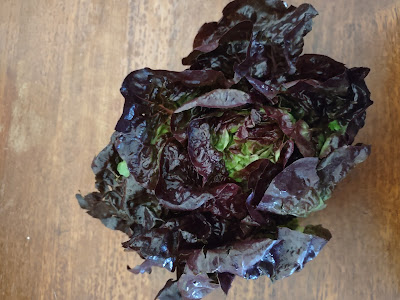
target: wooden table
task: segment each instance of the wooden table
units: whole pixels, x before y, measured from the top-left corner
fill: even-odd
[[[44,0],[2,0],[0,7],[0,299],[151,299],[172,275],[158,268],[150,275],[135,276],[126,271],[126,265],[135,265],[141,261],[136,254],[123,252],[120,243],[126,239],[124,235],[107,229],[80,209],[74,195],[79,190],[85,193],[93,190],[94,179],[90,167],[91,160],[107,143],[122,109],[123,99],[119,92],[120,83],[129,71],[147,66],[152,68],[182,70],[180,59],[189,52],[194,35],[203,22],[220,19],[222,9],[229,0],[111,0],[76,0],[66,1]],[[272,285],[266,277],[253,282],[237,278],[227,299],[332,300],[400,299],[400,133],[400,0],[338,0],[334,1],[312,0],[319,13],[313,31],[306,39],[305,52],[314,52],[328,55],[351,66],[369,66],[372,70],[367,79],[375,104],[369,109],[366,127],[361,132],[357,140],[373,144],[373,152],[368,161],[354,170],[335,192],[326,209],[310,217],[310,223],[321,223],[332,231],[334,237],[321,254],[300,273]],[[223,292],[216,292],[206,299],[223,299]],[[294,0],[297,6],[302,1]]]

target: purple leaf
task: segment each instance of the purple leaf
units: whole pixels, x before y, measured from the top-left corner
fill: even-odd
[[[298,271],[304,268],[305,264],[315,258],[331,237],[330,232],[322,228],[325,234],[323,238],[315,235],[302,233],[288,228],[281,227],[278,231],[278,239],[283,241],[278,254],[279,258],[273,276],[271,276],[271,280],[275,281],[289,276]],[[313,226],[308,226],[307,231],[313,232]]]
[[[190,300],[201,299],[210,293],[215,289],[220,286],[217,284],[212,282],[210,278],[205,274],[199,274],[195,275],[190,272],[186,272],[178,279],[178,289],[184,300]]]
[[[366,159],[370,153],[370,146],[360,145],[355,146],[345,146],[335,150],[319,163],[318,158],[303,158],[296,161],[286,168],[274,178],[265,192],[263,197],[257,207],[258,210],[265,211],[283,215],[305,216],[312,212],[325,207],[325,202],[331,195],[332,190],[336,184],[346,176],[349,170]]]
[[[174,113],[178,113],[187,110],[191,109],[197,106],[203,107],[214,108],[232,108],[242,106],[251,103],[251,99],[250,95],[242,91],[233,89],[217,89],[186,103],[175,111]]]
[[[287,215],[304,216],[315,209],[321,206],[319,195],[318,193],[319,179],[316,168],[318,163],[318,158],[304,158],[296,161],[286,168],[273,179],[265,192],[263,197],[257,207],[258,210],[270,212],[283,215]]]
[[[196,170],[203,178],[203,187],[207,181],[208,177],[215,172],[224,173],[225,165],[224,167],[223,157],[222,153],[216,150],[211,144],[211,130],[210,126],[207,122],[207,120],[197,119],[190,122],[188,129],[188,153],[192,163]]]
[[[172,279],[169,279],[166,283],[164,287],[161,289],[157,295],[154,300],[158,300],[156,299],[163,300],[182,300],[182,297],[178,289],[178,285],[177,281],[173,281]]]
[[[201,188],[202,185],[200,176],[196,173],[191,163],[188,155],[185,149],[180,144],[175,141],[171,140],[165,146],[161,154],[160,163],[160,176],[155,191],[161,205],[169,209],[180,211],[188,211],[195,210],[214,197],[214,196]]]
[[[220,216],[226,218],[235,218],[240,219],[246,216],[245,196],[241,189],[237,184],[232,183],[228,183],[223,185],[219,185],[211,190],[212,194],[216,196],[209,201],[205,203],[203,210],[213,213],[213,215]]]
[[[170,271],[173,271],[175,267],[177,244],[177,237],[175,233],[165,228],[158,228],[133,237],[128,241],[123,243],[123,247],[128,250],[134,250],[138,252],[141,257],[152,261],[151,263],[147,263],[143,266],[146,270],[151,265],[162,267]],[[138,267],[139,271],[143,267]]]
[[[218,273],[218,278],[221,288],[224,292],[227,295],[230,288],[235,277],[233,274],[225,272],[226,273]]]
[[[321,185],[326,188],[333,189],[334,186],[342,180],[343,180],[349,171],[358,164],[363,162],[367,159],[371,152],[371,146],[367,145],[359,144],[355,146],[344,146],[335,150],[331,153],[318,164],[317,171],[318,175],[321,180]]]
[[[142,274],[147,273],[151,274],[152,270],[151,268],[154,267],[164,267],[158,262],[159,261],[146,259],[143,263],[133,268],[129,268],[131,267],[127,266],[128,271],[132,272],[134,274]]]
[[[249,271],[253,269],[254,265],[267,257],[272,248],[278,245],[280,242],[279,240],[261,239],[260,240],[244,241],[237,242],[230,246],[221,247],[213,250],[209,250],[205,253],[201,250],[195,250],[188,260],[187,263],[188,268],[195,274],[204,273],[223,273],[227,272],[242,277],[247,278],[251,277]]]

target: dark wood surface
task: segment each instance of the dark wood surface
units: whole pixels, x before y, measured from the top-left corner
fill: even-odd
[[[135,276],[126,271],[126,264],[133,266],[141,261],[136,254],[124,252],[119,243],[125,240],[124,235],[107,229],[80,209],[74,195],[79,190],[85,193],[93,190],[94,179],[90,169],[91,160],[107,143],[122,109],[123,99],[119,92],[120,83],[129,71],[147,66],[162,69],[183,70],[179,60],[190,51],[193,37],[202,23],[220,19],[222,9],[229,0],[126,0],[116,1],[74,0],[66,1],[44,0],[2,0],[0,7],[0,299],[153,299],[166,280],[173,276],[166,271],[157,269],[150,275]],[[311,216],[308,223],[321,223],[332,231],[334,237],[319,256],[300,273],[272,285],[266,277],[253,282],[237,278],[227,299],[332,300],[400,299],[400,102],[400,0],[312,0],[320,14],[315,21],[314,29],[306,39],[305,51],[326,54],[351,66],[368,66],[372,70],[367,80],[375,103],[369,111],[366,125],[357,139],[373,145],[373,152],[369,160],[354,170],[335,192],[326,209]],[[224,299],[222,292],[216,292],[206,299]],[[295,0],[291,4],[301,4]]]

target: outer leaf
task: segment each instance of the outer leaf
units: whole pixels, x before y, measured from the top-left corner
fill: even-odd
[[[253,221],[257,222],[258,224],[267,225],[270,220],[263,213],[256,209],[262,198],[267,188],[270,184],[273,179],[283,170],[283,166],[280,164],[273,164],[269,161],[264,161],[257,170],[252,173],[250,177],[254,180],[249,181],[249,186],[252,190],[252,192],[249,196],[246,201],[246,205],[249,213]]]
[[[164,286],[157,295],[155,299],[164,300],[182,300],[182,297],[178,289],[178,285],[177,281],[173,281],[172,279],[169,279]]]
[[[216,172],[221,173],[226,173],[225,165],[224,165],[222,153],[218,151],[212,146],[211,139],[210,125],[207,122],[207,120],[197,119],[190,122],[188,129],[188,153],[192,163],[196,170],[203,178],[203,186],[206,183],[209,176]]]
[[[192,65],[192,69],[208,69],[223,70],[229,77],[233,77],[232,67],[234,63],[241,63],[245,58],[252,30],[253,34],[267,27],[275,22],[283,16],[288,10],[281,1],[275,0],[262,1],[256,0],[250,0],[246,1],[238,0],[228,4],[224,10],[222,19],[217,24],[216,22],[203,25],[195,39],[194,44],[194,50],[188,57],[183,59],[183,63],[187,65]],[[250,20],[253,24],[252,29],[248,24]]]
[[[247,213],[245,203],[245,195],[237,184],[231,183],[220,185],[210,190],[215,197],[209,201],[205,203],[203,210],[208,211],[212,213],[216,216],[220,216],[226,218],[235,218],[239,219],[244,218]]]
[[[278,240],[273,240],[269,239],[237,242],[227,247],[221,247],[213,250],[209,250],[205,253],[200,250],[193,253],[189,258],[187,262],[187,272],[194,275],[199,274],[221,272],[228,272],[232,275],[237,275],[249,279],[256,279],[261,276],[267,275],[272,281],[286,277],[303,268],[305,264],[317,256],[319,252],[331,237],[329,231],[320,227],[307,226],[307,234],[284,227],[278,228]],[[311,232],[319,234],[322,233],[322,237],[311,234]]]
[[[206,273],[222,273],[226,272],[246,278],[251,278],[251,274],[249,271],[253,269],[254,265],[258,263],[263,259],[268,256],[268,253],[276,246],[280,243],[280,241],[268,239],[259,239],[261,240],[244,241],[238,242],[229,247],[223,247],[212,250],[209,250],[205,253],[201,250],[194,251],[187,263],[188,268],[195,274]],[[272,260],[270,263],[274,263]]]
[[[124,111],[116,126],[116,130],[121,132],[116,143],[116,147],[120,156],[126,161],[131,172],[140,184],[149,189],[154,189],[157,182],[158,172],[158,155],[165,141],[160,141],[157,137],[158,129],[163,126],[169,129],[170,117],[175,109],[185,102],[214,88],[225,87],[227,83],[222,73],[214,71],[193,71],[187,70],[182,72],[156,71],[147,68],[133,72],[127,76],[121,88],[121,92],[125,98]]]
[[[327,124],[336,120],[346,124],[357,118],[365,112],[366,108],[372,104],[369,91],[365,84],[364,79],[369,70],[365,68],[361,68],[347,69],[341,64],[325,56],[317,55],[306,55],[299,58],[298,65],[299,71],[291,79],[299,80],[290,86],[287,90],[282,92],[282,100],[281,105],[292,109],[292,113],[296,119],[303,119],[312,127],[318,124]],[[314,81],[304,80],[305,74]],[[352,128],[355,132],[350,135],[353,136],[360,128]],[[358,127],[363,124],[357,120]],[[349,144],[353,141],[350,139]]]
[[[232,108],[242,106],[246,104],[251,103],[251,97],[246,93],[239,90],[231,89],[217,89],[186,103],[174,112],[177,113],[190,109],[196,106],[206,107],[211,108]]]
[[[331,192],[335,185],[346,176],[349,170],[366,159],[370,153],[370,146],[359,145],[357,146],[344,146],[334,151],[319,163],[317,158],[304,158],[296,161],[285,169],[274,178],[264,194],[262,199],[256,208],[262,211],[267,211],[283,215],[287,214],[302,217],[313,211],[319,210],[325,206],[324,202],[331,196]]]
[[[235,277],[236,276],[230,273],[218,273],[218,278],[221,288],[224,292],[227,295],[230,288]]]
[[[182,145],[186,146],[187,138],[187,129],[188,125],[192,120],[206,116],[210,112],[210,108],[198,107],[192,108],[194,109],[184,111],[180,113],[174,113],[171,117],[171,132],[177,141],[178,140]]]
[[[201,188],[201,180],[191,164],[187,153],[180,144],[175,141],[171,140],[165,146],[161,154],[160,163],[160,168],[161,170],[159,180],[155,191],[161,205],[173,210],[185,211],[195,210],[214,197],[211,193],[203,192]]]
[[[265,110],[268,117],[274,119],[278,123],[280,128],[287,136],[292,138],[299,150],[304,157],[311,157],[315,155],[315,147],[313,143],[308,124],[304,121],[300,120],[296,122],[287,110],[271,107],[265,107]]]
[[[216,22],[206,23],[201,27],[194,41],[194,51],[181,61],[185,65],[189,65],[195,63],[197,58],[204,53],[209,53],[214,51],[221,45],[229,45],[235,44],[235,46],[240,46],[244,48],[248,43],[247,42],[250,38],[253,27],[253,23],[248,20],[241,21],[237,20],[235,25],[230,28],[218,25]],[[199,59],[205,61],[207,56],[203,55],[203,59]],[[235,47],[230,47],[231,49],[235,49]],[[223,52],[218,50],[214,52]],[[200,63],[198,59],[196,63]],[[245,51],[241,50],[244,54]]]
[[[280,251],[277,254],[279,258],[279,262],[276,266],[274,273],[271,277],[271,280],[275,281],[291,275],[295,272],[299,271],[304,268],[305,264],[315,258],[331,237],[329,231],[325,230],[325,236],[321,237],[310,234],[306,234],[287,228],[279,228],[278,233],[278,239],[283,241]],[[308,231],[312,231],[312,227],[309,227]]]
[[[207,295],[215,289],[219,287],[219,284],[213,283],[211,279],[205,274],[201,274],[195,275],[189,271],[187,271],[182,275],[178,281],[178,289],[184,300],[188,300],[201,299]]]
[[[146,259],[142,264],[137,266],[133,268],[129,268],[131,267],[127,266],[128,271],[132,272],[134,274],[140,274],[147,273],[151,274],[152,270],[151,268],[154,267],[162,267],[162,265],[160,265],[158,261]]]
[[[179,246],[182,248],[186,246],[186,244],[190,244],[205,243],[211,237],[212,233],[212,227],[210,223],[205,216],[199,213],[194,213],[177,218],[171,219],[160,227],[168,229],[171,231],[175,231],[179,232],[181,239]],[[181,244],[185,242],[185,245]]]
[[[358,164],[363,162],[367,159],[371,152],[371,146],[367,145],[359,144],[355,146],[345,146],[337,149],[325,158],[318,164],[317,171],[319,177],[321,181],[320,186],[327,189],[332,190],[337,183],[344,179],[348,172]]]
[[[272,22],[278,18],[285,12],[286,8],[281,1],[276,0],[260,1],[251,0],[249,1],[237,0],[228,4],[223,11],[223,17],[218,23],[216,22],[204,24],[195,38],[193,47],[198,50],[212,51],[217,47],[219,39],[242,22],[249,21],[255,25],[254,30],[259,31],[264,24],[269,20]]]
[[[157,145],[152,145],[150,141],[152,137],[151,129],[153,125],[149,125],[147,121],[144,119],[142,123],[138,124],[136,128],[131,130],[131,132],[123,134],[120,134],[118,139],[115,143],[115,145],[118,150],[119,155],[126,161],[130,172],[143,187],[153,190],[157,182],[157,177],[159,172],[158,163],[158,153],[165,142],[165,138],[159,139]]]
[[[318,190],[319,184],[319,179],[316,168],[318,163],[318,158],[305,158],[298,160],[286,168],[274,178],[265,193],[261,201],[256,208],[259,210],[272,212],[277,214],[286,215],[304,216],[313,210],[321,208],[323,202],[320,198]]]
[[[290,7],[285,14],[275,22],[270,22],[266,23],[261,31],[254,34],[248,50],[246,59],[234,69],[237,76],[242,77],[246,76],[264,81],[268,80],[264,86],[250,79],[250,83],[263,94],[269,95],[271,88],[269,87],[270,83],[275,84],[275,80],[284,74],[293,74],[296,70],[295,66],[297,59],[302,51],[304,42],[303,38],[311,29],[311,19],[317,15],[316,10],[309,4],[301,4],[298,8]]]
[[[150,263],[146,263],[145,269],[148,269],[148,265],[161,267],[165,268],[170,271],[174,270],[175,266],[177,246],[177,238],[176,234],[165,228],[159,228],[133,237],[127,242],[123,243],[123,247],[129,250],[134,250],[138,252],[142,258],[153,261]],[[144,267],[142,265],[139,270]]]
[[[179,102],[186,102],[187,97],[192,97],[197,93],[206,92],[214,88],[224,87],[228,84],[222,73],[210,70],[205,71],[199,70],[188,70],[181,72],[176,72],[160,70],[153,70],[146,68],[130,73],[125,79],[121,88],[121,92],[125,99],[124,110],[122,115],[116,126],[116,130],[120,132],[129,132],[132,125],[139,121],[144,117],[149,120],[149,117],[159,114],[170,114],[179,106]]]
[[[91,193],[84,197],[77,195],[78,201],[81,207],[88,210],[88,214],[101,220],[104,225],[111,229],[121,230],[129,235],[133,235],[130,227],[134,224],[139,224],[147,228],[152,228],[161,213],[159,205],[154,196],[148,194],[138,183],[133,176],[123,177],[117,175],[117,167],[121,160],[113,145],[118,134],[113,134],[110,144],[100,152],[98,156],[92,161],[92,169],[96,176],[96,186],[100,192]],[[137,205],[142,204],[146,204],[146,213],[142,210],[132,209],[134,201]]]
[[[325,82],[345,72],[346,68],[344,64],[336,61],[333,59],[323,55],[311,54],[305,54],[300,56],[297,62],[296,67],[296,73],[290,79],[302,80],[306,80],[313,79],[319,82]]]

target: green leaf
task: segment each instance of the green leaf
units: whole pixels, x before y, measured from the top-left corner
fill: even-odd
[[[118,173],[123,176],[125,177],[129,177],[130,175],[130,174],[126,161],[122,161],[118,164],[117,169]]]
[[[215,143],[215,148],[219,151],[223,152],[228,145],[230,141],[230,137],[229,132],[225,129],[219,137],[219,138],[216,144]]]
[[[161,136],[169,132],[170,130],[170,125],[168,124],[163,124],[159,126],[156,131],[156,135],[152,138],[151,143],[153,145],[155,145],[157,142],[160,136]]]
[[[232,126],[229,131],[229,132],[233,134],[237,132],[239,127],[240,126]]]
[[[335,132],[335,131],[339,131],[343,128],[342,127],[337,120],[335,120],[331,122],[328,125],[329,129]]]
[[[320,133],[317,137],[318,141],[317,148],[318,151],[322,151],[321,150],[325,143],[326,138],[325,137],[323,133]]]
[[[260,159],[268,159],[275,163],[276,155],[273,151],[273,145],[262,145],[255,141],[250,140],[241,145],[241,153],[234,154],[226,151],[225,150],[224,157],[225,166],[229,173],[229,177],[239,182],[240,182],[239,178],[236,176],[236,172],[238,172],[245,168],[252,163]]]

